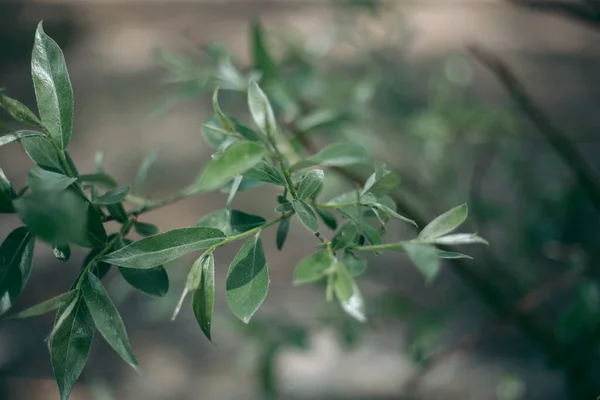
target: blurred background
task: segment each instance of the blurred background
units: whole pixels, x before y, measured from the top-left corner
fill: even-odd
[[[400,211],[424,223],[446,210],[468,201],[470,212],[464,231],[476,231],[491,242],[489,248],[468,248],[475,260],[445,260],[442,272],[430,286],[401,253],[372,257],[366,273],[357,280],[366,299],[369,322],[360,325],[325,300],[321,286],[292,287],[292,268],[315,247],[315,239],[295,223],[283,252],[277,252],[271,230],[264,235],[272,282],[267,300],[248,326],[237,322],[225,303],[222,285],[237,246],[220,249],[216,255],[217,299],[212,344],[203,337],[187,304],[175,322],[170,321],[194,254],[170,265],[171,291],[159,300],[131,291],[117,274],[107,275],[106,284],[122,314],[144,375],[136,375],[97,335],[84,373],[70,398],[74,400],[149,399],[499,399],[596,399],[600,394],[600,294],[598,286],[600,188],[597,132],[600,125],[600,4],[595,0],[437,0],[257,1],[251,0],[193,1],[0,1],[0,88],[35,109],[29,64],[35,28],[39,21],[64,50],[75,95],[75,129],[69,152],[81,172],[93,172],[95,151],[105,151],[106,168],[121,184],[132,182],[145,155],[158,149],[158,158],[150,172],[145,194],[154,199],[189,185],[210,155],[200,125],[212,115],[210,77],[217,75],[234,85],[254,68],[273,82],[269,92],[284,126],[311,152],[342,138],[359,143],[402,176],[402,186],[393,194]],[[54,399],[58,396],[44,339],[52,327],[53,315],[18,321],[0,321],[0,399]],[[55,259],[49,247],[39,243],[31,279],[17,306],[21,309],[63,292],[76,276],[85,254],[78,251],[66,265]],[[144,218],[165,230],[194,225],[201,216],[222,208],[227,195],[214,192],[148,213]],[[19,146],[0,147],[0,166],[16,187],[22,186],[31,163]],[[236,198],[236,209],[272,217],[276,191],[249,189]],[[372,173],[358,169],[332,176],[323,198],[331,198]],[[255,64],[252,21],[258,19],[274,63]],[[223,91],[220,104],[229,114],[247,116],[243,96]],[[15,216],[1,216],[0,237],[4,238],[19,222]],[[412,231],[395,224],[387,240],[409,238]],[[1,132],[14,128],[5,114],[0,115]]]

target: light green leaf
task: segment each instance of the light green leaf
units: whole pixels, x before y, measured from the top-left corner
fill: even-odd
[[[338,112],[326,109],[319,109],[300,118],[296,124],[297,128],[300,132],[307,132],[311,130],[317,129],[321,129],[343,121],[343,117]]]
[[[73,124],[73,93],[63,54],[57,43],[46,35],[40,21],[36,32],[31,64],[32,75],[40,118],[53,141],[62,149],[66,149],[71,137]]]
[[[353,279],[346,266],[339,261],[335,260],[334,266],[335,272],[334,276],[333,285],[334,291],[340,303],[348,301],[352,296],[354,292],[354,288],[355,284]]]
[[[118,203],[124,200],[129,194],[131,190],[131,185],[124,185],[112,190],[107,191],[105,194],[96,199],[95,204],[100,205],[109,205]]]
[[[214,116],[207,119],[205,123],[202,126],[202,133],[205,141],[214,149],[218,150],[222,149],[227,142],[232,141],[232,143],[238,140],[234,133],[228,131],[222,126],[217,121],[215,116]]]
[[[378,199],[384,196],[390,192],[394,189],[399,186],[400,182],[400,178],[397,173],[391,172],[387,172],[382,176],[378,178],[377,173],[373,173],[366,183],[361,193],[361,197],[368,193],[372,194],[376,198]]]
[[[312,196],[316,192],[321,188],[323,183],[324,177],[324,173],[321,169],[316,169],[309,172],[305,175],[298,188],[297,193],[297,197],[300,199],[305,199]]]
[[[23,227],[19,227],[11,232],[6,238],[0,246],[0,316],[11,308],[18,297],[21,293],[30,275],[33,261],[35,238],[27,228]]]
[[[234,233],[242,233],[262,225],[266,222],[266,219],[262,217],[250,214],[237,210],[231,210],[230,219],[230,223]]]
[[[223,185],[234,176],[243,173],[258,163],[267,151],[260,145],[250,142],[239,142],[232,145],[225,150],[215,159],[208,163],[197,182],[198,188],[206,191],[213,190]]]
[[[279,225],[277,229],[276,238],[276,245],[278,250],[282,250],[284,244],[287,238],[289,230],[290,224],[290,218],[285,218],[287,219],[282,220]]]
[[[81,182],[101,187],[109,188],[110,189],[114,189],[118,187],[116,180],[106,173],[98,173],[81,175],[79,178]]]
[[[28,138],[44,136],[41,132],[34,131],[30,131],[24,130],[26,131],[19,131],[12,133],[0,136],[0,147],[16,141],[21,140]]]
[[[81,287],[83,297],[91,315],[95,325],[103,337],[124,360],[137,371],[140,372],[139,366],[131,348],[122,318],[99,279],[92,273],[88,272]]]
[[[10,316],[9,319],[19,319],[42,315],[47,313],[58,309],[65,306],[73,300],[77,293],[77,290],[72,290],[49,299],[20,312]]]
[[[443,236],[425,240],[418,240],[423,242],[436,244],[443,245],[455,245],[474,244],[478,243],[483,244],[488,244],[488,242],[484,239],[475,234],[451,234],[449,235]]]
[[[40,191],[44,192],[55,191],[63,191],[74,183],[77,179],[58,173],[38,168],[32,168],[27,175],[27,181],[32,191]]]
[[[436,238],[451,232],[457,228],[466,220],[468,213],[468,207],[466,203],[462,205],[454,208],[439,216],[432,221],[419,233],[418,238],[424,240]]]
[[[134,228],[136,232],[142,236],[151,236],[160,233],[160,228],[154,224],[136,221],[135,223],[134,221]]]
[[[166,271],[163,266],[157,266],[157,267],[145,269],[139,269],[120,267],[118,268],[121,275],[132,287],[150,296],[158,297],[162,297],[167,294],[169,287],[169,279]]]
[[[71,250],[69,245],[53,245],[52,247],[53,253],[56,258],[61,261],[66,262],[69,260],[71,254]]]
[[[358,257],[351,252],[347,250],[345,250],[342,258],[342,262],[348,269],[352,276],[358,276],[362,274],[366,271],[368,264],[367,260]]]
[[[158,158],[159,150],[155,149],[146,155],[143,160],[138,170],[136,177],[135,185],[133,193],[136,195],[141,195],[143,187],[146,181],[148,173],[151,167],[155,162]]]
[[[218,98],[219,87],[216,87],[213,93],[212,103],[214,112],[215,112],[215,117],[219,124],[221,126],[227,131],[235,133],[235,129],[232,123],[225,115],[221,110],[219,105]]]
[[[261,161],[256,165],[245,172],[243,175],[246,178],[274,184],[281,186],[286,186],[285,178],[281,172],[276,168],[264,161]]]
[[[370,206],[384,214],[384,215],[395,218],[413,225],[417,228],[417,225],[415,221],[401,215],[396,212],[390,208],[382,204],[378,203],[369,203],[369,207]]]
[[[251,81],[248,88],[248,103],[251,114],[255,123],[265,135],[274,135],[277,131],[276,123],[273,111],[269,100],[265,94],[255,81]]]
[[[358,145],[351,143],[337,143],[328,146],[312,156],[292,166],[291,171],[296,171],[316,165],[329,166],[335,166],[339,167],[365,163],[369,160],[366,151]]]
[[[332,250],[335,251],[346,248],[351,246],[355,243],[358,233],[358,227],[354,221],[347,220],[338,229],[332,239],[331,244]]]
[[[317,213],[325,224],[327,226],[332,230],[336,230],[338,225],[337,226],[337,221],[334,215],[330,212],[324,209],[319,208],[315,206],[315,209]]]
[[[279,213],[284,213],[293,210],[293,206],[291,202],[284,202],[286,203],[279,204],[275,209],[275,211]]]
[[[335,256],[327,252],[320,252],[311,255],[301,260],[294,270],[293,284],[296,285],[311,283],[320,280],[326,276],[328,272],[336,262]]]
[[[197,226],[209,227],[218,229],[228,236],[233,234],[232,228],[230,222],[230,211],[226,209],[222,209],[209,214],[204,216],[197,222]]]
[[[201,264],[201,277],[199,287],[195,288],[192,304],[194,314],[201,329],[208,339],[211,340],[211,334],[212,316],[214,308],[215,286],[214,257],[212,253],[202,259]]]
[[[226,239],[224,233],[217,229],[206,227],[190,227],[177,229],[162,233],[142,239],[105,256],[100,259],[101,261],[115,265],[131,268],[146,269],[165,264],[178,258],[192,251],[198,250],[210,247]]]
[[[248,323],[253,315],[258,309],[266,297],[269,285],[268,269],[262,245],[262,241],[258,236],[254,236],[244,244],[230,265],[226,282],[226,295],[228,304],[233,313],[244,322]]]
[[[42,127],[41,121],[38,118],[30,109],[20,102],[5,95],[0,90],[0,107],[4,109],[16,120],[26,125],[40,127]]]
[[[14,207],[12,203],[17,196],[12,185],[0,167],[0,213],[14,213],[15,211]]]
[[[429,284],[436,277],[439,272],[439,263],[437,249],[433,246],[426,244],[405,242],[402,246],[408,256],[425,277],[426,283]]]
[[[307,203],[302,200],[293,200],[292,205],[297,215],[304,226],[313,233],[317,233],[319,230],[319,225],[316,216],[313,211]]]

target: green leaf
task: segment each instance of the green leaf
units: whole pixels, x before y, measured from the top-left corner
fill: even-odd
[[[197,226],[215,228],[221,231],[228,236],[233,234],[232,228],[230,222],[230,211],[226,209],[222,209],[209,214],[204,216],[197,222]]]
[[[451,232],[460,226],[465,220],[468,214],[468,207],[466,203],[462,205],[454,208],[439,216],[432,221],[419,233],[418,238],[424,240],[436,238]]]
[[[81,287],[83,297],[97,328],[104,338],[123,359],[138,372],[140,372],[139,366],[131,348],[122,318],[99,279],[93,274],[88,272]]]
[[[220,149],[226,141],[236,138],[223,127],[219,124],[215,117],[210,117],[202,126],[202,133],[205,140],[213,149]]]
[[[455,245],[474,244],[479,243],[488,245],[488,242],[484,239],[475,234],[452,234],[444,236],[423,240],[418,240],[423,242],[436,244],[443,245]]]
[[[284,202],[286,203],[279,204],[275,209],[276,212],[283,213],[290,211],[294,209],[292,203],[290,202]]]
[[[427,244],[415,243],[405,243],[403,245],[403,249],[411,260],[417,267],[425,277],[426,283],[429,284],[436,277],[439,272],[439,263],[437,249],[433,246]]]
[[[32,191],[40,191],[44,192],[57,191],[63,191],[73,184],[78,179],[72,178],[62,174],[38,168],[32,168],[27,175],[27,181]]]
[[[320,280],[326,276],[328,272],[336,262],[335,256],[327,252],[319,252],[306,257],[299,262],[294,271],[293,284],[296,285],[311,283]]]
[[[316,169],[309,172],[305,175],[298,188],[297,193],[297,197],[300,199],[305,199],[311,196],[319,190],[322,186],[324,178],[324,173],[321,169]]]
[[[244,322],[248,323],[253,315],[258,309],[266,297],[269,285],[268,269],[262,245],[262,241],[258,236],[254,236],[244,244],[230,265],[226,282],[226,295],[228,304],[233,313]]]
[[[49,299],[20,312],[10,316],[10,319],[19,319],[42,315],[47,313],[58,309],[65,306],[73,300],[77,293],[77,290],[72,290]]]
[[[368,157],[366,151],[358,145],[351,143],[337,143],[328,146],[312,156],[311,156],[304,160],[299,162],[291,167],[292,172],[316,165],[340,167],[364,163],[368,161]]]
[[[342,258],[342,262],[348,269],[352,276],[359,276],[363,274],[366,270],[368,264],[367,260],[358,257],[348,250],[345,250]]]
[[[282,220],[279,225],[277,229],[276,238],[276,245],[278,250],[282,250],[284,244],[288,235],[290,224],[290,218],[285,218],[287,219]]]
[[[331,229],[333,230],[337,229],[337,221],[333,213],[321,208],[315,207],[317,213],[325,224]]]
[[[213,190],[221,186],[234,176],[245,172],[259,162],[267,151],[260,145],[250,142],[239,142],[232,145],[225,150],[215,159],[208,164],[199,178],[197,184],[198,188],[206,191]]]
[[[147,269],[162,265],[174,260],[192,251],[198,250],[210,247],[226,239],[224,233],[217,229],[205,227],[190,227],[177,229],[142,239],[105,256],[100,259],[104,262],[129,268]]]
[[[53,372],[58,385],[61,400],[67,400],[72,390],[75,383],[82,372],[88,356],[94,333],[94,325],[88,309],[84,302],[76,296],[69,304],[72,308],[70,312],[66,312],[69,306],[58,311],[57,318],[57,322],[49,343],[50,354]],[[57,324],[59,320],[59,316],[65,316],[58,327]]]
[[[37,137],[43,136],[43,134],[39,132],[35,131],[30,131],[24,130],[26,131],[19,131],[12,133],[0,136],[0,147],[16,141],[21,140],[28,138]]]
[[[95,266],[91,268],[92,273],[94,273],[99,279],[103,279],[108,273],[110,271],[111,265],[103,262],[97,261]],[[103,246],[91,250],[85,258],[82,264],[81,268],[82,270],[99,254],[104,250]]]
[[[385,205],[378,203],[369,203],[369,206],[373,207],[374,209],[378,210],[385,215],[391,217],[395,218],[404,222],[414,225],[416,228],[417,226],[416,222],[410,219],[399,214],[392,209],[388,207]]]
[[[15,211],[13,204],[12,205],[13,200],[17,198],[17,194],[16,194],[12,185],[5,175],[2,169],[0,167],[0,213],[14,213]]]
[[[53,141],[62,149],[66,149],[71,137],[73,124],[73,93],[63,53],[56,42],[46,35],[40,21],[36,32],[31,64],[32,75],[40,118]]]
[[[262,225],[266,222],[266,219],[262,217],[250,214],[237,210],[231,210],[230,219],[230,223],[234,233],[242,233]]]
[[[59,155],[56,149],[47,137],[35,137],[38,136],[43,136],[38,131],[36,135],[31,135],[20,140],[22,146],[30,158],[41,168],[66,175],[67,174],[62,163],[61,163]]]
[[[157,226],[153,224],[136,221],[135,223],[134,221],[134,228],[137,233],[143,236],[151,236],[159,233],[161,229]]]
[[[30,109],[20,102],[5,95],[0,91],[0,107],[4,109],[16,120],[26,125],[40,127],[42,127],[41,121],[38,118]]]
[[[111,189],[117,188],[118,185],[114,178],[109,175],[105,173],[99,173],[89,174],[84,174],[79,177],[80,181],[86,184],[90,184]]]
[[[262,79],[267,81],[276,78],[277,74],[277,69],[276,64],[269,53],[264,41],[262,28],[258,20],[254,20],[252,23],[252,48],[253,64],[254,68],[262,72]]]
[[[71,251],[70,246],[66,245],[53,245],[52,247],[53,253],[56,258],[61,261],[66,262],[70,259]]]
[[[296,125],[297,129],[301,132],[307,132],[316,129],[323,129],[332,126],[337,123],[343,122],[344,118],[342,114],[341,116],[338,112],[326,109],[321,109],[305,115],[299,119]]]
[[[272,108],[268,98],[259,86],[255,81],[251,81],[248,88],[248,103],[251,114],[255,123],[265,135],[270,136],[274,135],[277,131],[276,122]]]
[[[358,227],[354,221],[347,220],[338,229],[332,239],[331,244],[332,249],[334,252],[351,246],[355,243],[358,233]]]
[[[114,204],[110,204],[105,206],[111,217],[112,217],[117,221],[125,224],[128,219],[128,215],[122,203],[116,203]],[[96,195],[96,199],[100,198]]]
[[[147,178],[148,172],[157,159],[160,150],[156,149],[146,155],[143,160],[138,170],[136,177],[135,185],[133,193],[136,195],[141,195],[143,186],[145,183]]]
[[[13,203],[26,226],[37,236],[48,243],[60,245],[79,242],[86,237],[86,230],[88,222],[88,204],[77,194],[70,190],[60,192],[35,192],[25,197],[17,199]]]
[[[102,245],[107,242],[107,234],[103,224],[101,216],[94,206],[90,203],[87,203],[87,216],[86,235],[84,239],[80,238],[74,242],[81,246],[91,248]]]
[[[232,121],[235,126],[235,131],[244,138],[249,141],[261,143],[265,143],[265,139],[263,135],[262,135],[250,128],[244,125],[232,117],[227,117]]]
[[[21,293],[30,275],[33,261],[35,238],[27,228],[23,227],[19,227],[10,233],[0,246],[0,316],[11,308],[18,297]]]
[[[213,93],[212,103],[214,112],[215,112],[215,117],[220,126],[221,126],[226,130],[230,132],[235,133],[235,129],[232,123],[225,115],[221,110],[219,105],[218,98],[219,87],[216,87]]]
[[[438,248],[437,253],[438,258],[447,259],[457,259],[464,258],[471,259],[473,258],[467,255],[455,252],[444,251],[439,249]]]
[[[162,297],[167,294],[169,287],[169,279],[166,270],[162,265],[154,268],[142,269],[138,269],[119,267],[119,271],[124,279],[134,288],[150,296],[158,297]]]
[[[307,203],[302,200],[293,200],[292,205],[297,215],[304,226],[313,233],[317,233],[319,230],[319,225],[316,216],[313,211]]]
[[[400,182],[400,177],[396,173],[392,172],[387,172],[382,177],[378,177],[377,172],[372,174],[365,184],[365,185],[361,193],[361,197],[368,193],[372,194],[376,198],[378,199],[384,196],[390,192],[394,189],[399,186]]]
[[[369,243],[373,245],[377,245],[382,243],[381,237],[377,231],[377,230],[372,227],[368,224],[363,221],[361,221],[360,226],[360,230],[363,235]]]
[[[337,298],[345,312],[360,322],[365,322],[366,320],[364,302],[362,295],[355,282],[345,265],[337,261],[336,273],[334,276],[333,288]]]
[[[246,178],[260,181],[270,183],[281,186],[286,186],[286,182],[284,177],[280,170],[272,166],[265,161],[261,161],[256,165],[245,172],[243,175]]]
[[[212,253],[202,258],[201,264],[201,277],[199,287],[195,288],[192,304],[194,315],[202,331],[209,340],[211,340],[211,332],[212,316],[214,308],[215,286],[214,257]]]
[[[95,204],[100,205],[109,205],[118,203],[124,200],[129,194],[131,190],[131,185],[125,185],[115,189],[107,191],[105,194],[96,199]]]
[[[226,203],[226,209],[230,209],[236,194],[239,189],[243,179],[243,175],[236,175],[232,181],[232,185],[230,189],[228,197]]]

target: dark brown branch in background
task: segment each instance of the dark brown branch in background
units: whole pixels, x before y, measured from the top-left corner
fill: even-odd
[[[510,3],[522,7],[536,11],[551,13],[571,19],[584,24],[595,29],[600,30],[600,7],[598,3],[593,0],[572,2],[568,0],[562,1],[511,0],[506,0]]]

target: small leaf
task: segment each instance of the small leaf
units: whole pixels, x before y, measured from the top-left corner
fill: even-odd
[[[286,203],[279,204],[275,209],[276,212],[280,213],[284,213],[290,211],[294,209],[292,203],[290,202],[284,202]]]
[[[103,262],[97,261],[95,266],[91,268],[91,272],[95,274],[99,279],[103,279],[108,273],[110,271],[111,265]],[[99,254],[104,250],[104,245],[91,250],[85,258],[82,264],[81,268],[82,270]]]
[[[285,242],[289,231],[290,223],[290,218],[285,218],[287,219],[282,220],[279,225],[277,230],[276,237],[276,245],[278,250],[282,250],[283,246]]]
[[[358,257],[351,252],[347,250],[345,250],[342,258],[342,262],[348,269],[352,276],[359,276],[363,274],[366,270],[368,264],[367,260]]]
[[[57,151],[50,141],[47,137],[35,137],[38,136],[44,136],[38,132],[32,132],[37,133],[36,135],[32,134],[20,140],[20,142],[27,154],[40,168],[51,171],[67,175],[66,170],[61,162]]]
[[[273,111],[269,100],[265,94],[255,81],[251,81],[248,88],[248,105],[254,121],[256,125],[260,128],[261,132],[268,136],[273,135],[277,132],[277,128]]]
[[[109,175],[105,173],[98,172],[93,174],[84,174],[79,177],[80,181],[86,184],[91,184],[96,186],[103,187],[111,189],[114,189],[118,187],[118,185],[114,178]]]
[[[325,277],[327,273],[337,261],[334,256],[327,252],[320,252],[311,255],[301,260],[294,270],[294,274],[293,281],[294,285],[310,283],[320,280]]]
[[[316,216],[308,204],[302,200],[293,200],[292,205],[297,215],[304,226],[309,230],[314,233],[319,232],[319,225]]]
[[[142,269],[138,269],[119,267],[119,271],[124,279],[134,288],[150,296],[158,297],[162,297],[167,294],[169,287],[169,279],[166,270],[162,265],[154,268]]]
[[[324,171],[317,169],[309,172],[305,175],[298,188],[297,195],[298,199],[305,199],[310,197],[321,188],[324,178]]]
[[[432,221],[419,233],[418,238],[423,240],[436,238],[451,232],[460,226],[465,220],[468,214],[468,207],[466,203],[462,205],[454,208],[439,216]]]
[[[335,259],[335,266],[334,264],[335,271],[333,287],[335,292],[336,296],[340,302],[345,302],[349,300],[352,296],[354,292],[354,280],[345,265]]]
[[[38,118],[30,109],[20,102],[5,95],[0,91],[0,107],[4,109],[16,120],[26,125],[40,127],[42,127],[41,121]]]
[[[66,262],[69,260],[71,253],[70,246],[66,245],[53,245],[52,247],[53,253],[56,258],[61,261]]]
[[[131,366],[137,371],[140,372],[139,366],[131,348],[127,334],[121,317],[105,289],[99,279],[93,274],[88,272],[84,280],[81,288],[83,297],[95,324],[100,333],[116,352]]]
[[[35,241],[34,237],[28,229],[24,227],[19,227],[11,232],[6,238],[0,246],[0,316],[11,308],[18,297],[21,293],[30,275],[32,266]]]
[[[414,225],[416,228],[417,226],[416,222],[410,219],[399,214],[390,208],[382,204],[378,203],[369,203],[369,205],[385,214],[387,216],[389,216],[408,223]]]
[[[362,295],[356,283],[354,283],[352,296],[348,300],[339,302],[346,313],[360,322],[366,322],[366,316],[363,296]]]
[[[133,193],[136,195],[141,195],[143,186],[145,183],[147,178],[148,172],[157,159],[160,150],[156,149],[146,155],[143,160],[138,170],[136,177],[135,185]]]
[[[201,329],[208,339],[211,340],[211,332],[212,316],[214,308],[215,285],[214,262],[214,257],[212,253],[202,259],[201,266],[201,277],[199,287],[196,288],[194,292],[192,305],[194,314]]]
[[[213,93],[212,103],[214,112],[215,112],[215,117],[219,124],[226,130],[233,133],[236,131],[232,123],[225,115],[221,110],[219,105],[218,98],[219,87],[216,87]]]
[[[58,309],[65,306],[73,300],[77,293],[77,291],[73,290],[72,291],[66,292],[45,301],[13,315],[8,318],[13,319],[19,319],[42,315],[47,313]]]
[[[411,260],[417,267],[425,277],[426,283],[429,284],[436,277],[439,272],[439,262],[436,248],[428,244],[412,243],[403,243],[403,249]]]
[[[197,182],[198,188],[207,191],[216,189],[224,184],[235,175],[242,174],[260,161],[264,155],[266,151],[262,146],[251,142],[238,142],[229,147],[207,165]]]
[[[232,228],[230,222],[230,211],[226,209],[222,209],[209,214],[208,214],[203,217],[197,222],[197,226],[201,226],[206,227],[215,228],[221,231],[228,236],[232,234]]]
[[[377,231],[372,227],[368,224],[362,221],[361,220],[360,227],[361,232],[369,243],[373,245],[378,245],[382,243],[381,237]]]
[[[159,227],[153,224],[136,221],[134,224],[134,228],[137,233],[143,236],[151,236],[159,233],[160,231]]]
[[[331,243],[332,249],[334,252],[338,250],[346,248],[351,246],[355,243],[358,233],[358,227],[354,221],[345,221],[338,229],[332,239]]]
[[[475,234],[451,234],[449,235],[443,236],[425,240],[418,240],[423,242],[436,244],[443,245],[455,245],[474,244],[479,243],[488,245],[488,242],[484,239]]]
[[[100,259],[104,262],[129,268],[147,269],[162,265],[174,260],[192,251],[198,250],[210,247],[224,240],[225,236],[224,233],[217,229],[205,227],[188,227],[173,230],[142,239],[105,256]]]
[[[319,152],[296,164],[291,167],[292,172],[316,165],[329,166],[335,166],[339,167],[365,163],[368,159],[366,151],[358,145],[351,143],[336,143],[325,148]]]
[[[14,213],[15,211],[13,204],[12,205],[13,200],[17,198],[17,194],[16,194],[12,185],[5,175],[2,169],[0,167],[0,213]]]
[[[36,32],[31,64],[32,75],[40,118],[53,141],[62,149],[66,149],[71,137],[73,124],[73,93],[63,53],[56,42],[46,35],[40,21]]]
[[[262,217],[250,214],[237,210],[231,210],[230,219],[230,223],[234,233],[242,233],[262,225],[266,222],[266,219]]]
[[[265,143],[265,139],[264,136],[250,128],[242,124],[233,117],[227,117],[232,121],[235,126],[235,131],[245,139],[254,142]]]
[[[315,207],[317,213],[325,224],[327,226],[331,229],[333,230],[337,229],[337,221],[334,215],[330,212],[326,210],[321,208]]]
[[[125,185],[112,190],[107,192],[103,195],[96,199],[95,204],[100,205],[109,205],[118,203],[124,200],[129,194],[131,190],[131,185]]]
[[[107,242],[107,234],[102,221],[101,215],[91,203],[87,203],[87,221],[85,238],[80,238],[74,242],[81,246],[91,248],[102,245]]]
[[[370,193],[378,199],[382,197],[390,192],[394,189],[399,186],[400,182],[400,177],[396,173],[392,172],[386,172],[382,177],[377,177],[377,173],[375,173],[368,179],[362,192],[361,193],[361,197],[366,194]]]
[[[28,138],[39,137],[44,135],[40,132],[34,131],[30,131],[24,130],[26,131],[19,131],[12,133],[0,136],[0,147],[11,143],[16,141],[21,140]]]
[[[266,297],[268,291],[269,283],[268,268],[264,254],[261,240],[258,236],[254,236],[244,244],[230,265],[226,282],[226,291],[227,303],[234,314],[244,322],[248,323],[253,315],[258,309]]]
[[[53,172],[38,168],[32,168],[27,175],[27,181],[32,191],[41,191],[45,192],[54,191],[63,191],[73,184],[77,179],[63,175],[63,174]]]
[[[232,185],[229,191],[229,194],[226,203],[226,209],[230,209],[236,194],[239,189],[243,179],[243,175],[236,175],[232,181]]]
[[[202,126],[202,134],[205,141],[209,144],[211,148],[216,149],[221,149],[224,143],[231,139],[236,139],[234,135],[226,130],[225,127],[221,126],[216,119],[216,117],[210,117]]]
[[[282,173],[278,169],[264,161],[261,161],[256,165],[245,172],[243,175],[246,178],[274,184],[281,186],[286,186],[285,178]]]

